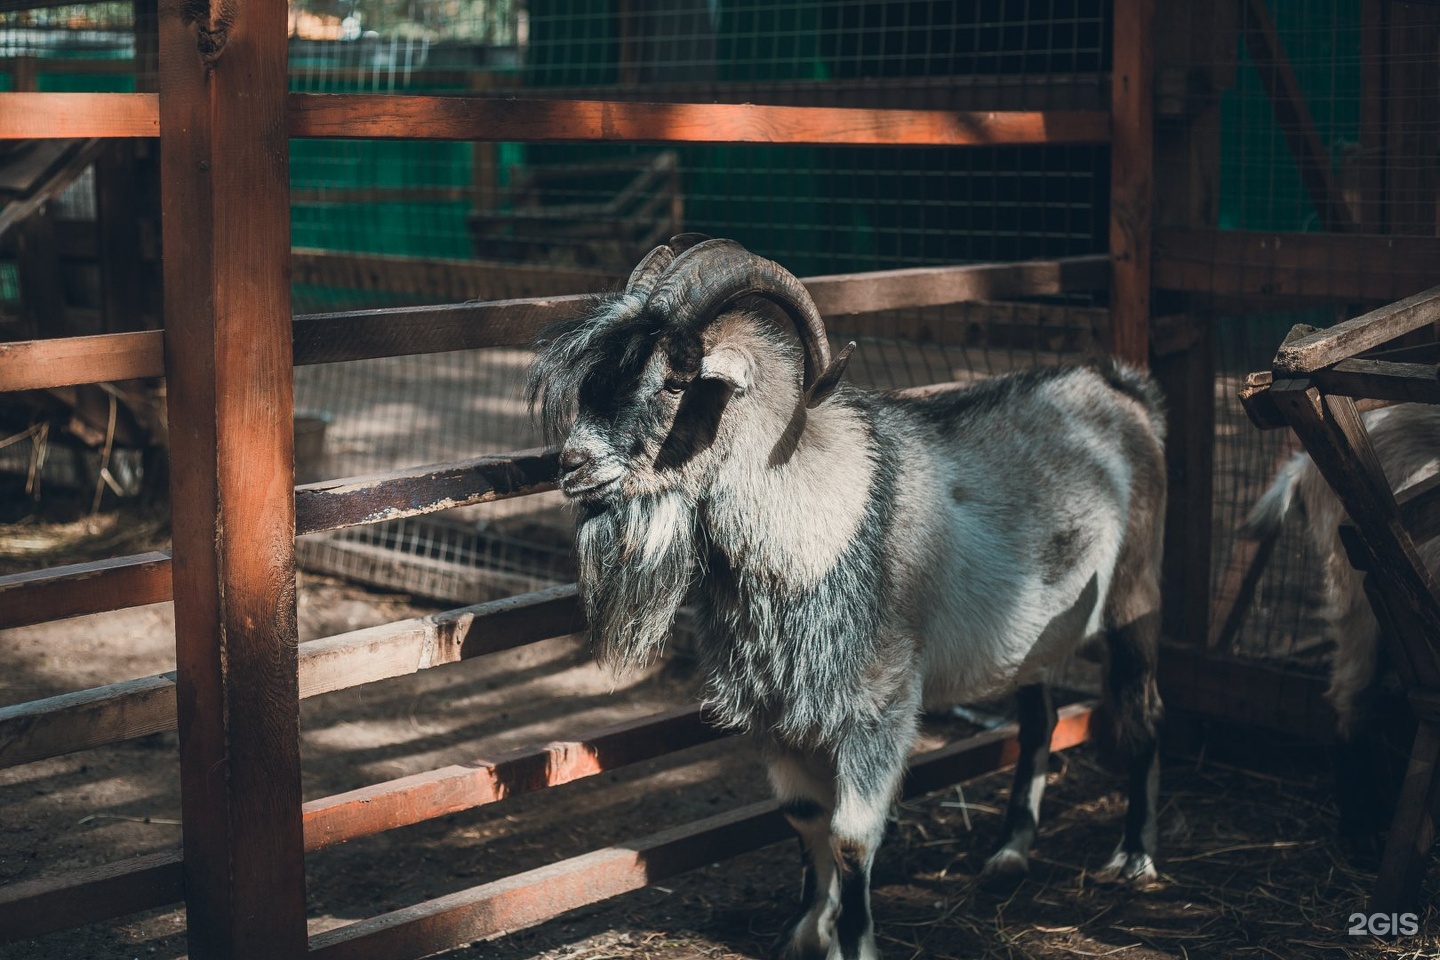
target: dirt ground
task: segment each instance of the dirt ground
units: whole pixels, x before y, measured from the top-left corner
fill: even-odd
[[[1084,747],[1055,758],[1032,876],[1008,894],[983,890],[975,877],[995,838],[1009,786],[1006,774],[993,775],[899,806],[877,866],[874,899],[882,951],[895,958],[1031,958],[1428,957],[1440,954],[1440,917],[1432,906],[1420,918],[1421,934],[1385,941],[1347,934],[1352,914],[1362,910],[1374,875],[1352,867],[1336,838],[1327,757],[1320,748],[1235,732],[1178,724],[1165,756],[1160,882],[1141,891],[1098,886],[1089,876],[1106,858],[1120,830],[1122,787]],[[321,851],[306,859],[312,933],[762,799],[767,793],[758,764],[745,744],[729,740],[556,789]],[[303,787],[306,800],[643,715],[692,699],[696,680],[675,664],[619,685],[593,666],[579,641],[566,638],[311,700],[301,708]],[[724,862],[530,929],[456,950],[453,957],[495,960],[665,960],[761,958],[793,909],[799,880],[795,851],[787,843]],[[175,736],[165,734],[0,771],[0,884],[176,847],[180,837]],[[0,706],[172,669],[173,620],[166,604],[0,632]],[[182,910],[159,910],[0,948],[0,960],[170,960],[185,956]],[[86,554],[119,555],[156,545],[165,531],[134,516],[118,515],[61,529],[52,524],[4,526],[0,572],[43,567]],[[302,640],[429,612],[408,599],[306,575],[299,590]],[[964,732],[955,721],[936,721],[934,736]],[[1432,869],[1425,902],[1440,894],[1440,869]]]

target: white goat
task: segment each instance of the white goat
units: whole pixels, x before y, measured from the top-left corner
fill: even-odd
[[[1277,535],[1286,516],[1299,511],[1322,565],[1325,635],[1334,645],[1327,699],[1336,711],[1341,739],[1350,740],[1363,720],[1356,706],[1362,694],[1375,682],[1379,627],[1364,590],[1362,575],[1351,567],[1338,530],[1349,519],[1342,505],[1309,456],[1302,451],[1286,462],[1250,513],[1244,532],[1255,540]],[[1440,472],[1440,407],[1426,404],[1402,404],[1365,412],[1362,418],[1388,482],[1396,491]],[[1419,545],[1420,556],[1433,573],[1440,573],[1440,538]]]
[[[1024,872],[1035,833],[1055,712],[1045,683],[1049,670],[1092,636],[1103,635],[1108,658],[1105,704],[1092,730],[1122,758],[1131,778],[1124,836],[1104,872],[1117,880],[1155,877],[1156,728],[1161,708],[1154,681],[1166,474],[1161,407],[1152,381],[1118,364],[1033,371],[923,398],[863,392],[839,381],[852,345],[832,360],[820,315],[802,284],[782,268],[730,242],[686,235],[652,251],[635,269],[624,292],[546,335],[531,375],[530,394],[554,437],[563,437],[561,489],[578,505],[579,580],[598,658],[615,667],[644,661],[662,646],[681,602],[696,588],[711,706],[719,719],[756,735],[785,814],[801,838],[805,862],[802,910],[776,947],[783,958],[876,959],[868,875],[925,706],[972,700],[1019,687],[1022,752],[1000,846],[985,868],[992,875]],[[783,331],[791,321],[801,337],[802,355]]]

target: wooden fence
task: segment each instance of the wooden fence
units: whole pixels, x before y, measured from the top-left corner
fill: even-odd
[[[298,717],[301,698],[428,669],[583,628],[573,585],[300,644],[296,629],[294,536],[550,489],[556,471],[551,454],[529,451],[296,488],[293,461],[293,365],[529,342],[542,324],[582,308],[579,296],[292,317],[287,148],[290,137],[421,138],[470,141],[695,143],[946,146],[1106,142],[1113,120],[1108,110],[922,110],[863,107],[291,94],[286,79],[286,5],[278,0],[241,0],[195,22],[193,6],[162,5],[159,13],[159,92],[126,94],[0,93],[0,138],[159,138],[161,155],[165,330],[0,344],[0,391],[165,375],[168,381],[174,556],[152,553],[0,579],[0,628],[174,599],[178,665],[174,672],[0,709],[0,764],[13,765],[173,728],[179,732],[184,848],[0,888],[0,932],[20,939],[184,899],[193,958],[416,957],[522,925],[781,838],[786,828],[772,803],[749,807],[307,938],[303,857],[308,851],[601,772],[715,738],[694,707],[676,710],[560,744],[546,744],[302,804]],[[1103,258],[940,268],[810,279],[808,285],[826,315],[1096,289],[1108,283]],[[920,791],[999,768],[1015,758],[1014,730],[1001,730],[915,758],[907,790]],[[1145,223],[1124,218],[1116,282],[1133,296],[1148,288]],[[1145,308],[1135,303],[1109,328],[1121,353],[1143,362],[1147,351]],[[1089,712],[1067,709],[1054,739],[1057,749],[1083,740]],[[1149,178],[1126,166],[1118,188],[1140,209]],[[1141,124],[1148,108],[1126,79],[1121,125]],[[1148,3],[1120,0],[1143,20]]]

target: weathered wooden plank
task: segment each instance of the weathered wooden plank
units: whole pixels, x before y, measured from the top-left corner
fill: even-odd
[[[4,629],[145,604],[163,602],[171,598],[170,555],[164,551],[57,567],[40,571],[0,576],[0,629]]]
[[[586,621],[573,584],[309,641],[298,646],[298,697],[304,698],[393,677],[581,631]],[[7,767],[176,728],[174,673],[167,673],[0,708],[0,768]]]
[[[176,708],[174,674],[167,673],[84,690],[0,708],[0,768],[8,767],[174,729]]]
[[[1275,358],[1273,367],[1277,374],[1296,376],[1306,375],[1380,346],[1405,334],[1440,321],[1440,285],[1358,317],[1283,344]]]
[[[574,740],[552,742],[538,747],[524,747],[492,758],[453,765],[373,785],[304,804],[307,852],[361,837],[480,806],[518,795],[570,782],[725,737],[730,734],[703,721],[700,708],[692,705],[604,728]]]
[[[1435,285],[1440,254],[1440,238],[1383,235],[1270,233],[1249,231],[1167,228],[1156,231],[1154,277],[1157,288],[1265,300],[1336,300],[1390,302]]]
[[[1440,473],[1396,492],[1396,499],[1402,524],[1416,544],[1421,544],[1440,534]]]
[[[509,454],[493,455],[378,474],[332,480],[298,486],[295,493],[297,534],[306,534],[378,522],[553,490],[559,474],[556,452],[536,449]]]
[[[300,772],[294,544],[293,365],[291,346],[287,8],[270,0],[234,0],[221,8],[162,3],[159,14],[159,110],[165,135],[161,142],[165,337],[170,459],[178,718],[188,950],[191,960],[299,959],[306,951],[306,914]]]
[[[487,301],[598,292],[618,286],[623,279],[602,271],[575,267],[549,266],[492,261],[420,258],[346,252],[297,249],[293,252],[294,282],[347,289],[421,294],[432,300]]]
[[[0,942],[14,942],[169,904],[181,900],[183,872],[179,850],[137,857],[0,887]]]
[[[0,391],[16,391],[155,376],[163,371],[163,336],[160,331],[138,331],[109,334],[0,343]]]
[[[496,346],[521,347],[530,345],[547,324],[581,315],[593,302],[589,296],[571,296],[296,316],[294,327],[296,365]],[[1108,282],[1107,258],[1101,255],[1049,260],[936,267],[814,277],[802,280],[824,315],[832,316],[938,305],[975,300],[1029,297],[1103,289]]]
[[[1109,137],[1109,118],[1104,111],[972,112],[773,106],[749,104],[691,104],[580,100],[518,100],[455,96],[332,95],[295,93],[290,98],[290,134],[296,137],[548,142],[671,142],[943,146],[1015,144],[1104,143]]]
[[[1359,399],[1380,400],[1391,402],[1419,402],[1440,404],[1440,381],[1436,377],[1437,368],[1434,363],[1404,363],[1380,360],[1356,359],[1342,361],[1334,365],[1313,371],[1312,378],[1327,394],[1335,394]]]
[[[613,897],[696,867],[774,843],[793,835],[774,802],[763,802],[485,884],[322,933],[311,939],[311,955],[318,960],[397,960],[421,957],[464,943],[531,926],[575,908]],[[1018,756],[1017,730],[1012,725],[913,758],[904,793],[907,797],[999,769]],[[1051,746],[1058,750],[1083,740],[1088,726],[1088,705],[1066,707]]]
[[[1102,289],[1108,285],[1108,257],[1096,255],[1055,260],[916,268],[807,278],[803,281],[823,316],[830,316],[932,306],[976,300],[996,300]]]
[[[0,139],[45,139],[157,137],[159,133],[159,113],[157,97],[154,93],[51,93],[9,92],[0,94]]]
[[[1149,330],[1151,307],[1151,224],[1154,183],[1154,81],[1153,43],[1154,0],[1116,0],[1114,9],[1111,126],[1110,254],[1112,262],[1111,298],[1111,353],[1139,367],[1149,366]]]

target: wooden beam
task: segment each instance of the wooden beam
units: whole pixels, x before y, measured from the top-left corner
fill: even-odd
[[[51,568],[47,570],[0,576],[0,629],[4,629],[128,607],[171,600],[170,555],[163,551],[136,555]]]
[[[1170,228],[1158,231],[1155,241],[1155,284],[1157,288],[1255,299],[1261,302],[1331,300],[1373,302],[1390,302],[1434,286],[1440,255],[1440,238],[1344,234],[1282,234],[1261,232]]]
[[[584,630],[585,622],[573,584],[300,643],[297,660],[298,698],[305,698],[423,670]],[[176,683],[172,672],[0,708],[0,769],[176,728]]]
[[[559,471],[556,452],[537,449],[510,454],[483,456],[464,460],[360,477],[343,478],[298,486],[296,490],[297,535],[402,518],[555,489]]]
[[[1434,363],[1399,363],[1380,360],[1357,359],[1341,361],[1329,367],[1314,371],[1312,378],[1326,394],[1334,394],[1355,398],[1393,402],[1417,402],[1440,404],[1440,381],[1436,377],[1437,368]]]
[[[1440,534],[1440,473],[1396,492],[1397,506],[1400,512],[1402,524],[1417,544],[1422,544]]]
[[[1116,0],[1114,8],[1112,90],[1110,117],[1111,164],[1110,253],[1113,262],[1110,289],[1112,354],[1139,367],[1149,366],[1149,329],[1151,310],[1151,222],[1154,187],[1153,0]]]
[[[591,294],[578,294],[431,306],[364,310],[295,316],[292,328],[293,362],[298,365],[480,348],[529,346],[545,325],[580,315],[594,303]],[[824,314],[834,316],[973,301],[1040,296],[1102,289],[1108,281],[1107,259],[1100,255],[1047,260],[946,266],[815,277],[803,280]],[[24,341],[0,344],[0,391],[47,388],[83,383],[164,375],[163,334],[157,330],[98,336]]]
[[[9,92],[0,94],[0,139],[49,139],[158,137],[160,128],[157,96],[151,93],[43,93]]]
[[[578,100],[518,100],[457,96],[332,95],[295,93],[290,98],[290,134],[295,137],[547,142],[765,143],[769,144],[955,146],[1022,144],[1104,143],[1109,137],[1109,117],[1104,111],[970,112],[772,106],[749,104],[689,104]]]
[[[1405,334],[1440,321],[1440,285],[1423,292],[1346,321],[1283,344],[1275,357],[1273,367],[1277,375],[1305,375],[1354,357],[1365,351],[1379,347]]]
[[[287,129],[287,13],[285,4],[266,0],[234,0],[219,7],[162,3],[159,16],[161,154],[165,339],[170,461],[178,720],[188,953],[192,960],[300,959],[306,952],[306,907],[301,802],[294,544],[293,365],[291,346],[289,161]]]
[[[1324,228],[1332,231],[1354,229],[1355,220],[1344,200],[1333,172],[1331,160],[1314,122],[1305,96],[1294,73],[1265,0],[1246,0],[1243,4],[1242,29],[1250,56],[1256,67],[1271,104],[1277,125],[1285,137],[1307,192]]]
[[[20,941],[177,902],[182,898],[182,873],[181,856],[178,850],[147,855],[7,885],[0,886],[0,943]]]
[[[618,286],[623,279],[600,270],[496,261],[434,259],[331,251],[297,249],[293,252],[294,282],[350,290],[424,294],[427,298],[454,301],[488,301],[599,292]]]
[[[157,330],[0,343],[0,392],[38,389],[79,384],[157,376],[163,371],[163,335]]]
[[[296,316],[294,330],[296,365],[496,346],[528,347],[547,324],[581,315],[594,301],[586,295],[409,308],[397,308]],[[1009,263],[989,263],[822,276],[802,279],[823,315],[829,316],[920,307],[975,300],[1028,297],[1103,289],[1108,281],[1107,258],[1102,255]]]
[[[422,957],[469,942],[532,926],[575,908],[604,900],[708,863],[747,852],[794,836],[774,802],[764,802],[522,873],[322,933],[311,939],[311,956],[318,960],[399,960]],[[1001,769],[1018,758],[1017,729],[1012,725],[913,758],[904,793],[907,797]],[[1073,705],[1062,710],[1051,749],[1059,750],[1084,740],[1088,727],[1089,705]]]
[[[373,785],[305,803],[306,851],[313,851],[362,837],[485,805],[510,797],[578,780],[728,736],[728,732],[703,721],[699,707],[691,705],[607,727],[575,739],[522,748],[488,759],[479,759]]]

